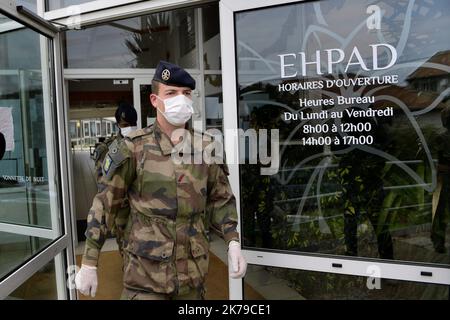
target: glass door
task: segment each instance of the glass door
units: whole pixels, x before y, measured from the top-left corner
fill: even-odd
[[[67,190],[65,179],[64,157],[61,152],[64,144],[63,122],[60,106],[62,89],[60,83],[61,77],[59,43],[58,34],[52,26],[46,26],[18,13],[14,7],[1,4],[0,12],[0,137],[3,141],[0,160],[0,298],[25,299],[67,299],[70,293],[66,286],[65,266],[73,261],[70,242],[70,223],[64,216],[67,212]],[[37,288],[35,292],[30,291],[31,286]],[[33,285],[42,280],[38,286]]]
[[[264,1],[264,8],[256,1],[221,1],[221,30],[235,30],[222,36],[223,70],[231,71],[223,74],[225,130],[255,133],[253,142],[250,134],[235,139],[231,134],[225,138],[228,142],[227,157],[239,146],[239,157],[233,160],[240,166],[230,166],[233,189],[239,198],[242,244],[251,267],[245,281],[266,290],[272,284],[282,292],[273,298],[319,298],[448,299],[450,280],[448,180],[450,176],[448,150],[450,114],[448,104],[450,95],[449,76],[450,39],[443,33],[449,26],[450,4],[444,1],[432,6],[426,1],[322,1]],[[278,159],[273,170],[267,171],[267,144],[273,160]],[[259,151],[256,164],[250,163],[252,151]],[[268,135],[262,136],[261,129],[267,130]]]
[[[135,78],[133,82],[133,94],[134,106],[137,112],[138,116],[138,128],[144,128],[150,125],[155,122],[156,116],[156,109],[152,106],[150,102],[151,86],[151,80],[148,80],[154,77],[150,75],[145,78]]]

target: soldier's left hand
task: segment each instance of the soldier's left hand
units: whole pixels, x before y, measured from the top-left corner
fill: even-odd
[[[230,277],[237,279],[244,277],[246,272],[247,267],[247,263],[245,259],[242,254],[240,247],[240,243],[236,241],[230,241],[229,245],[228,254],[229,267]]]

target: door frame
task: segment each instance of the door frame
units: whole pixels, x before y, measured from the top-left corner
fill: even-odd
[[[384,260],[364,258],[352,258],[344,256],[335,256],[322,254],[298,253],[288,252],[283,254],[281,250],[249,249],[244,247],[242,251],[249,264],[287,268],[368,277],[373,276],[373,270],[379,270],[383,278],[395,279],[399,280],[450,285],[450,266],[433,265],[429,263],[398,261],[388,262]],[[228,70],[222,74],[223,86],[223,100],[224,108],[225,150],[229,164],[230,171],[229,180],[236,198],[239,220],[241,212],[240,207],[239,149],[239,143],[237,134],[232,134],[238,129],[237,82],[237,64],[235,52],[235,25],[234,21],[235,13],[242,11],[292,3],[298,3],[306,0],[223,0],[219,2],[220,14],[220,30],[233,30],[233,32],[221,33],[222,70]],[[235,280],[230,278],[230,299],[243,299],[243,280]],[[342,266],[336,269],[336,264]]]
[[[151,80],[153,77],[154,73],[153,73],[151,74],[150,74],[146,77],[135,77],[133,81],[133,105],[137,113],[138,117],[137,127],[140,129],[142,128],[142,116],[141,107],[140,86],[143,85],[151,85]]]
[[[77,297],[73,287],[67,284],[66,267],[74,265],[74,253],[71,241],[72,233],[72,227],[70,211],[69,184],[67,172],[67,162],[68,164],[66,145],[68,129],[65,124],[67,116],[64,110],[62,64],[62,49],[60,35],[58,29],[38,16],[25,9],[21,9],[15,6],[15,1],[10,1],[6,3],[0,3],[0,12],[11,19],[37,32],[51,40],[51,47],[48,47],[48,41],[41,41],[42,69],[47,74],[43,74],[43,88],[48,103],[55,112],[54,119],[57,125],[55,129],[56,141],[60,145],[55,145],[57,152],[53,154],[53,163],[48,164],[54,166],[59,173],[60,181],[56,181],[56,188],[48,190],[58,194],[59,210],[58,220],[53,219],[52,224],[59,222],[60,236],[54,239],[51,243],[18,266],[0,282],[0,299],[6,298],[12,292],[48,263],[54,259],[57,290],[58,299],[65,299]],[[24,227],[2,223],[2,230],[25,235],[46,235],[44,231],[36,227]],[[46,237],[52,236],[50,232]]]

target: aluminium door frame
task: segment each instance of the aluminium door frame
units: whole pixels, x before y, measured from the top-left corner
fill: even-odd
[[[73,18],[73,10],[68,11],[65,8],[44,13],[44,19],[51,20],[64,24],[70,21],[84,27],[88,26],[93,23],[97,23],[123,19],[140,15],[150,14],[155,12],[172,10],[189,6],[198,5],[217,1],[207,0],[198,0],[194,1],[178,0],[163,0],[149,1],[137,3],[131,3],[127,5],[111,8],[107,1],[101,0],[94,3],[88,3],[79,5],[79,20]],[[139,87],[140,84],[150,84],[156,69],[152,68],[132,69],[134,68],[64,68],[63,75],[61,83],[64,88],[64,96],[63,96],[66,128],[66,157],[69,168],[72,168],[71,152],[70,147],[70,136],[68,131],[69,117],[69,98],[68,81],[82,79],[131,79],[133,82],[133,94],[134,106],[138,115],[138,128],[141,128],[141,117]],[[195,11],[197,32],[196,41],[198,48],[199,69],[186,68],[186,69],[197,81],[198,85],[194,93],[198,100],[200,112],[205,116],[205,104],[203,80],[205,74],[213,72],[215,70],[203,70],[202,51],[203,53],[203,41],[201,11],[197,7]],[[78,243],[76,228],[75,206],[73,202],[69,203],[70,211],[73,213],[70,218],[72,222],[72,235],[71,242],[74,249]],[[73,170],[71,169],[67,172],[69,191],[69,199],[74,199],[74,183]],[[114,3],[123,4],[127,1],[119,0]],[[203,119],[203,129],[205,126],[207,120]],[[72,250],[73,260],[75,252]]]
[[[177,9],[187,7],[197,6],[212,2],[217,2],[217,0],[154,0],[150,1],[134,0],[99,0],[92,1],[82,4],[70,6],[60,9],[45,12],[43,16],[46,20],[51,21],[65,25],[69,28],[74,28],[84,27],[90,25],[97,24],[119,19],[124,19],[136,16]]]
[[[298,253],[284,253],[280,250],[247,249],[243,248],[243,253],[249,264],[261,265],[312,271],[326,272],[340,274],[369,277],[373,276],[373,271],[376,270],[385,278],[407,281],[450,285],[450,266],[440,265],[435,265],[428,263],[397,261],[388,262],[384,260],[365,258],[352,258],[344,256],[335,256],[322,254]],[[227,71],[222,73],[223,85],[223,97],[224,111],[225,149],[229,163],[230,173],[229,178],[231,186],[236,198],[239,220],[240,222],[240,200],[238,135],[231,132],[238,129],[237,87],[236,83],[237,77],[235,47],[235,29],[234,14],[241,11],[294,3],[299,3],[306,0],[220,0],[220,30],[232,30],[232,32],[221,32],[222,69]],[[230,299],[243,299],[243,280],[237,280],[229,278],[230,294]]]
[[[61,235],[45,248],[20,265],[0,282],[0,300],[6,297],[49,262],[55,259],[55,271],[58,299],[65,299],[75,297],[76,293],[74,289],[66,290],[66,280],[64,268],[67,265],[74,265],[73,248],[71,244],[72,224],[70,218],[70,200],[68,191],[67,170],[67,160],[64,142],[67,138],[67,126],[65,126],[65,117],[63,102],[63,83],[61,58],[62,52],[60,35],[57,29],[37,18],[18,12],[14,0],[6,3],[0,3],[0,12],[14,20],[50,39],[52,44],[51,48],[41,45],[41,52],[48,52],[42,58],[44,62],[44,68],[48,63],[48,69],[44,69],[50,77],[50,85],[43,86],[43,90],[50,90],[50,103],[56,113],[54,115],[57,125],[55,129],[57,138],[55,142],[59,142],[58,153],[55,154],[55,159],[60,161],[53,164],[60,174],[60,181],[56,183],[56,190],[59,194],[59,220],[64,219],[60,225]],[[23,229],[18,226],[12,226],[15,232],[39,232],[38,228],[30,227]]]

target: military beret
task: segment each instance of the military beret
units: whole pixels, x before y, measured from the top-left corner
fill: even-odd
[[[5,152],[6,146],[6,141],[4,136],[0,131],[0,161],[3,157]]]
[[[165,61],[160,61],[157,66],[156,71],[154,75],[153,80],[160,82],[164,84],[169,85],[181,87],[188,87],[193,90],[195,89],[195,81],[189,73],[179,66]]]
[[[127,103],[121,102],[116,110],[115,115],[115,117],[118,124],[121,120],[122,120],[128,123],[134,127],[137,123],[137,113],[133,106]]]

